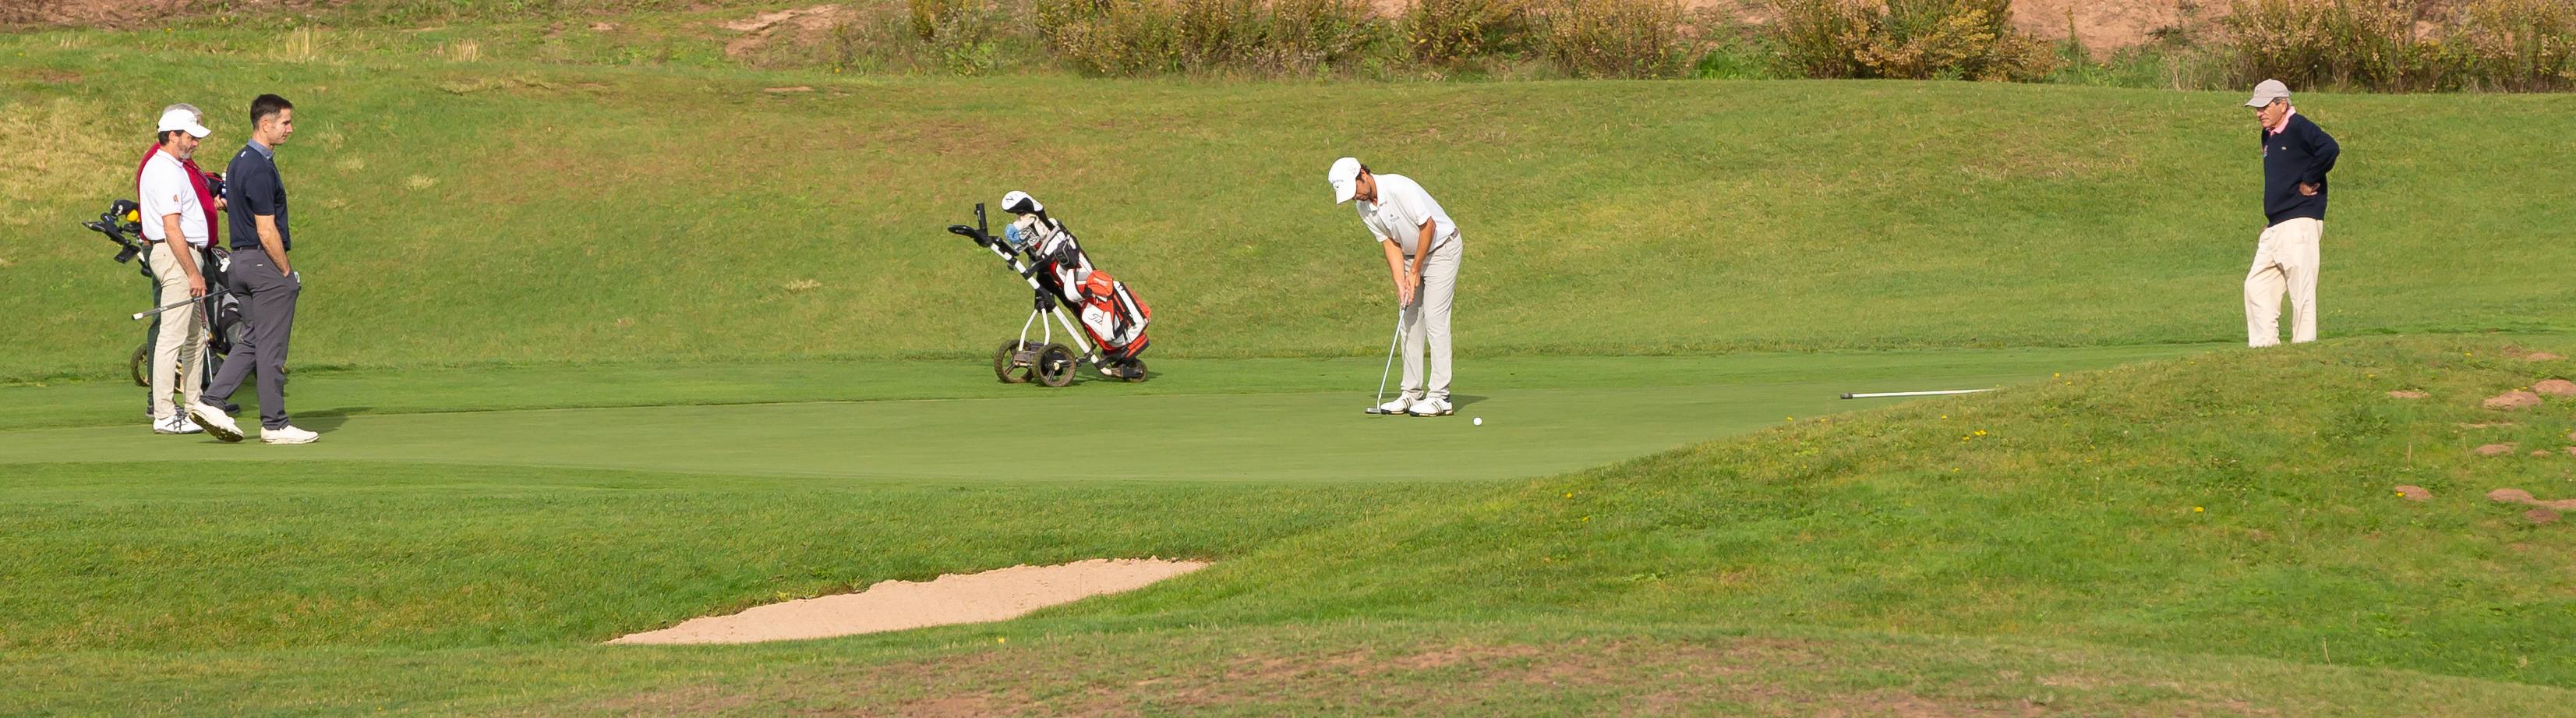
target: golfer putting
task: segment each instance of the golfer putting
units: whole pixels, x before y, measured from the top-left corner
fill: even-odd
[[[1354,157],[1336,159],[1328,173],[1336,204],[1357,200],[1357,213],[1384,253],[1399,304],[1399,320],[1390,351],[1400,343],[1404,368],[1399,396],[1374,407],[1369,413],[1439,416],[1455,412],[1449,400],[1452,374],[1451,318],[1456,282],[1464,244],[1454,221],[1419,184],[1403,175],[1374,173]]]

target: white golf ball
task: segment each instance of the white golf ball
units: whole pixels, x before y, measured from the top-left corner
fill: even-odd
[[[1472,419],[1472,424],[1481,426],[1482,422],[1481,417],[1476,417]]]

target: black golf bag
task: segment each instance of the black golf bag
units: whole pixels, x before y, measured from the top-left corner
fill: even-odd
[[[226,290],[229,264],[229,254],[220,248],[210,248],[197,255],[200,271],[207,281],[208,297],[205,316],[211,336],[197,379],[202,385],[209,384],[223,359],[230,354],[244,333],[239,299]],[[149,251],[164,251],[142,238],[138,204],[129,200],[117,200],[95,221],[82,223],[84,227],[100,233],[120,248],[114,259],[118,264],[132,261],[145,279],[150,293],[148,305],[160,305],[160,289],[149,265]],[[160,315],[156,315],[146,329],[142,343],[129,356],[129,376],[138,386],[149,387],[152,353],[160,328]]]

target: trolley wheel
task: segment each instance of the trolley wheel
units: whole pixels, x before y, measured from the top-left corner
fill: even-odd
[[[1017,358],[1023,350],[1036,350],[1038,345],[1015,340],[1005,341],[997,350],[993,362],[993,369],[998,380],[1004,383],[1024,383],[1030,381],[1031,375],[1029,365],[1021,363]]]
[[[152,360],[151,351],[153,346],[151,341],[146,341],[135,349],[130,357],[129,366],[131,379],[139,387],[150,388],[149,373]]]
[[[1142,360],[1130,358],[1124,361],[1125,374],[1124,379],[1129,382],[1136,382],[1143,381],[1147,376],[1146,364]]]
[[[1080,361],[1072,350],[1061,344],[1049,344],[1039,351],[1032,374],[1036,381],[1047,387],[1063,387],[1072,384]]]

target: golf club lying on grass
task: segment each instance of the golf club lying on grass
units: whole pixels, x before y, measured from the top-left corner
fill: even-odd
[[[1383,410],[1384,401],[1383,396],[1385,385],[1391,371],[1392,361],[1396,348],[1402,337],[1402,314],[1399,308],[1398,321],[1387,354],[1387,361],[1382,370],[1381,382],[1378,388],[1376,399],[1371,405],[1364,410],[1364,414],[1375,415],[1380,415],[1392,413]]]
[[[226,291],[218,291],[209,294],[156,307],[130,315],[130,319],[139,321],[149,316],[154,316],[172,309],[198,302],[211,300],[229,293]]]
[[[1841,399],[1856,399],[1956,395],[1994,391],[1990,389],[1969,389],[1867,393],[1845,393],[1841,395]]]

